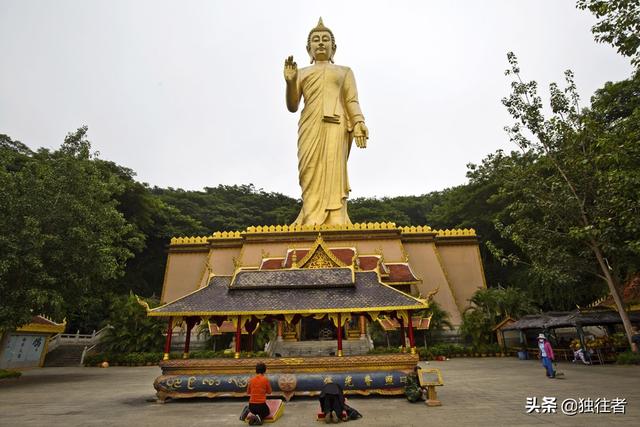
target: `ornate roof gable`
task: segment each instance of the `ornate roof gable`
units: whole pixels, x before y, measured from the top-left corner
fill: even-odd
[[[309,268],[313,269],[322,268],[328,268],[345,267],[349,266],[336,257],[333,253],[327,246],[320,234],[318,234],[318,237],[312,246],[304,257],[296,263],[299,268]]]

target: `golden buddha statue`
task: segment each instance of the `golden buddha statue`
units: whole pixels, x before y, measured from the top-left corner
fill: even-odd
[[[310,31],[307,42],[307,51],[311,58],[311,66],[299,70],[291,55],[285,60],[284,73],[286,84],[286,103],[289,111],[296,112],[302,96],[305,104],[299,121],[298,138],[298,158],[299,180],[302,191],[303,206],[294,224],[308,225],[337,224],[351,224],[347,211],[347,199],[350,190],[347,173],[347,163],[353,138],[359,148],[365,148],[368,137],[368,133],[359,104],[354,76],[350,68],[333,64],[333,59],[336,49],[335,38],[330,29],[324,26],[321,17],[317,26]]]

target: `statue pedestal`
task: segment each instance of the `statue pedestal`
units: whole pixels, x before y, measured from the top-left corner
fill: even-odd
[[[330,357],[219,359],[194,359],[165,361],[160,363],[162,374],[154,382],[158,400],[199,397],[245,397],[247,382],[255,373],[256,362],[264,362],[267,367],[266,375],[270,382],[273,390],[272,396],[283,396],[287,401],[294,396],[318,396],[323,385],[330,379],[343,387],[345,394],[368,395],[372,394],[391,395],[402,395],[407,381],[407,375],[411,374],[418,361],[417,355],[401,354],[381,355]]]

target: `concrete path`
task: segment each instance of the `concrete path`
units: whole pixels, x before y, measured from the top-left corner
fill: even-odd
[[[614,366],[577,366],[566,363],[560,365],[560,370],[565,372],[565,380],[546,379],[542,366],[536,361],[521,361],[511,358],[472,358],[438,362],[431,362],[429,366],[441,368],[445,383],[438,394],[444,406],[429,409],[424,403],[409,404],[404,398],[376,397],[351,397],[352,405],[364,415],[363,419],[351,422],[353,426],[475,426],[594,425],[640,425],[640,367]],[[0,425],[5,426],[192,426],[245,425],[237,419],[244,401],[239,399],[206,400],[196,399],[159,404],[154,401],[153,379],[160,373],[158,367],[108,368],[45,368],[25,371],[20,379],[0,381]],[[562,414],[560,404],[568,399],[626,398],[626,414],[580,414],[572,417]],[[286,407],[284,415],[275,426],[321,426],[314,419],[318,405],[315,399],[294,398]],[[526,414],[525,405],[527,397],[537,397],[539,404],[544,396],[557,398],[557,414]]]

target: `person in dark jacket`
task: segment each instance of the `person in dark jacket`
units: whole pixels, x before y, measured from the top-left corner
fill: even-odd
[[[631,340],[632,340],[632,344],[635,344],[638,349],[640,349],[640,333],[638,329],[639,328],[633,328],[633,334]]]
[[[343,392],[342,388],[338,384],[331,382],[327,382],[322,388],[319,398],[322,411],[325,415],[325,422],[328,423],[332,422],[337,423],[342,415],[344,410],[345,404]]]

